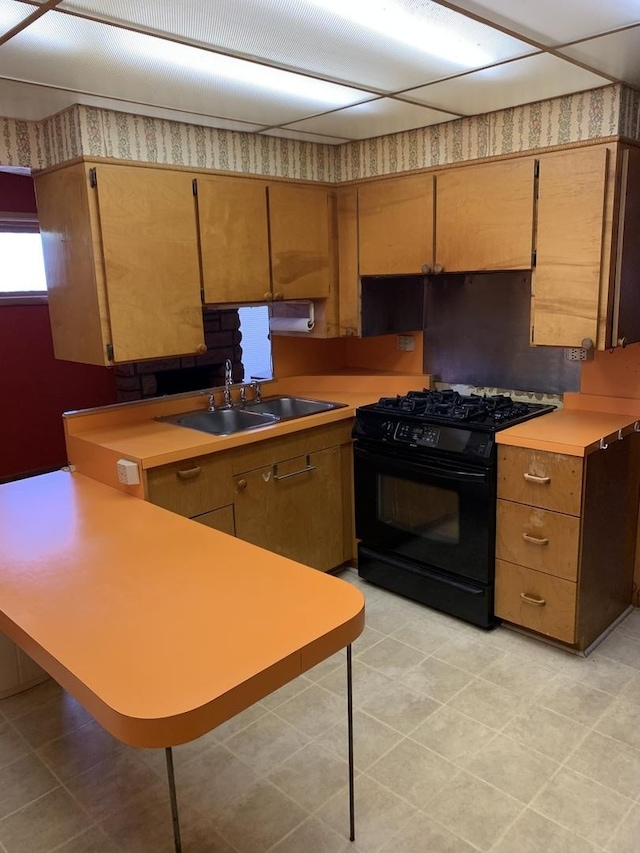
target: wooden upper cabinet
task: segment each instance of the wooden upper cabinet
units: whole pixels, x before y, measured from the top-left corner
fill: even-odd
[[[359,269],[360,275],[422,274],[424,265],[433,266],[434,206],[433,176],[428,174],[396,178],[362,185],[358,189]]]
[[[133,166],[81,163],[36,176],[35,181],[43,241],[54,349],[57,358],[93,364],[133,361],[195,353],[204,348],[199,262],[194,201],[189,173]]]
[[[436,178],[436,201],[435,262],[445,272],[464,272],[488,270],[509,270],[530,269],[532,264],[535,163],[533,159],[525,159],[457,168],[438,174]]]
[[[73,166],[39,175],[34,179],[46,274],[49,311],[55,358],[98,365],[109,364],[105,346],[111,340],[103,278],[100,235],[96,220],[91,211],[87,167],[81,163]]]
[[[614,285],[614,299],[611,344],[622,346],[640,341],[640,240],[638,236],[640,232],[640,150],[636,148],[625,148],[622,152],[622,161],[618,237],[616,257],[616,273]]]
[[[581,347],[585,339],[597,342],[601,289],[601,275],[608,277],[608,270],[603,272],[602,255],[609,151],[605,148],[592,148],[555,153],[540,158],[536,247],[537,259],[533,282],[532,342],[536,344],[572,347]]]
[[[271,288],[267,201],[267,186],[260,181],[222,176],[209,177],[199,176],[196,181],[197,189],[198,219],[202,265],[202,273],[205,303],[212,303],[264,301]]]
[[[273,299],[307,299],[328,297],[331,289],[330,199],[329,190],[325,187],[301,186],[285,183],[272,183],[268,187],[271,251]]]
[[[195,204],[189,173],[129,166],[102,164],[95,167],[106,286],[111,328],[114,362],[132,361],[197,352],[204,344]]]

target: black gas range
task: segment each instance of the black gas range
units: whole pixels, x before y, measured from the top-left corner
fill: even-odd
[[[494,625],[493,602],[496,502],[496,431],[553,411],[554,406],[516,401],[506,395],[462,395],[452,390],[436,391],[421,390],[396,397],[382,398],[376,403],[358,408],[353,431],[355,476],[356,532],[359,541],[358,573],[367,580],[484,627]]]
[[[402,396],[380,398],[378,402],[358,408],[353,435],[358,439],[394,445],[410,453],[436,458],[440,455],[467,459],[485,465],[495,464],[495,432],[552,411],[555,407],[548,405],[517,401],[506,395],[462,395],[454,390],[435,391],[423,390],[410,392]]]

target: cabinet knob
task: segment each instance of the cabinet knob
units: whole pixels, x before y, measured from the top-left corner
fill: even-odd
[[[444,268],[442,264],[436,263],[433,267],[433,273],[436,274],[441,274],[444,270]]]
[[[586,350],[590,350],[594,348],[594,343],[592,339],[590,338],[584,338],[581,343],[581,347]]]
[[[431,273],[432,270],[431,265],[427,264],[423,264],[422,267],[422,273],[426,275]]]
[[[267,292],[264,294],[264,298],[266,302],[270,302],[273,301],[273,295],[271,292]]]
[[[273,296],[274,300],[282,301],[284,297],[284,296],[283,292],[277,291],[276,291]]]
[[[207,352],[207,345],[203,343],[201,343],[197,345],[196,349],[196,353],[199,354],[203,354]]]
[[[237,481],[237,491],[241,491],[247,488],[248,482],[247,480],[243,478]]]

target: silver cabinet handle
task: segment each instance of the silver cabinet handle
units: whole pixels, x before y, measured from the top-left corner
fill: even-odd
[[[305,467],[293,472],[282,475],[277,474],[278,464],[274,464],[273,471],[274,480],[280,481],[316,470],[315,466],[310,464],[310,456],[307,455]]]
[[[536,476],[527,472],[522,475],[526,481],[537,484],[548,484],[552,481],[550,477],[544,477]]]
[[[549,545],[549,538],[539,538],[523,532],[522,537],[523,540],[532,544],[543,546]]]

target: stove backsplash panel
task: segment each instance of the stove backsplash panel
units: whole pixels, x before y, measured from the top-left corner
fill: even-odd
[[[428,276],[424,334],[424,371],[433,375],[446,384],[511,389],[526,389],[532,392],[555,394],[579,390],[580,376],[580,363],[567,361],[563,348],[530,346],[531,272],[502,272],[462,275]]]

